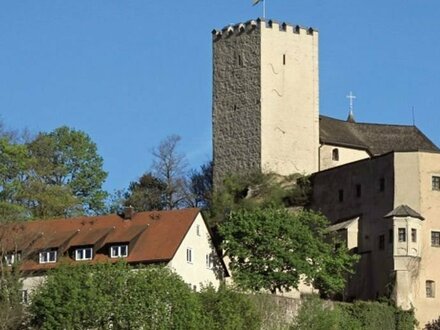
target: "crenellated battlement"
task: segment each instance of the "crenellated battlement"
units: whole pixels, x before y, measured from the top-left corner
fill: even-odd
[[[290,24],[285,22],[280,23],[280,22],[272,20],[268,20],[261,18],[256,19],[247,21],[243,23],[233,24],[226,26],[220,30],[214,29],[212,32],[213,40],[216,41],[222,38],[226,38],[235,35],[239,35],[243,33],[249,33],[255,30],[262,29],[262,28],[269,29],[277,29],[280,31],[288,33],[312,35],[319,30],[310,27],[308,28],[297,25]]]

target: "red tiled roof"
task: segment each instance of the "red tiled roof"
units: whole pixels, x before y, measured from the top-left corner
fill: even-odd
[[[13,250],[22,251],[24,261],[22,267],[24,271],[35,270],[42,270],[55,267],[55,264],[38,264],[38,256],[30,254],[26,259],[26,254],[30,252],[35,253],[42,250],[52,248],[58,248],[59,258],[70,260],[64,253],[71,247],[87,245],[93,245],[95,255],[93,261],[116,260],[109,257],[108,249],[104,249],[106,244],[129,243],[129,254],[126,260],[130,263],[148,263],[161,261],[166,262],[172,259],[185,236],[199,212],[198,208],[180,210],[145,212],[134,213],[132,219],[127,220],[116,214],[112,214],[103,216],[34,221],[15,224],[0,230],[0,240],[4,250]],[[13,237],[7,233],[13,232]]]

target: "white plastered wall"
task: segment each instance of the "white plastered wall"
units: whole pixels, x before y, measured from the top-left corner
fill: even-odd
[[[434,319],[438,318],[440,306],[440,247],[432,246],[431,241],[431,231],[440,231],[440,191],[432,190],[432,176],[440,176],[440,154],[427,152],[413,152],[409,153],[396,153],[396,203],[401,203],[407,200],[406,204],[413,208],[426,219],[420,222],[421,226],[419,238],[420,240],[420,263],[416,269],[414,278],[411,278],[411,290],[408,294],[413,297],[415,314],[421,328],[428,322]],[[426,297],[426,281],[435,281],[435,297]],[[404,291],[402,295],[407,294]]]
[[[370,157],[368,153],[364,150],[351,148],[343,147],[332,145],[324,145],[326,144],[320,146],[319,152],[320,164],[320,171],[337,166],[343,165],[352,162],[368,158]],[[332,160],[332,154],[334,149],[338,149],[339,160]]]
[[[309,174],[318,170],[319,118],[319,84],[318,61],[318,32],[314,31],[310,33],[302,27],[298,33],[294,33],[292,26],[286,25],[286,31],[280,31],[280,26],[274,22],[272,27],[267,27],[263,21],[261,27],[261,144],[261,165],[263,170],[267,172],[271,171],[284,175],[295,173],[304,173]],[[283,64],[283,56],[285,56],[285,64]]]
[[[222,271],[222,266],[214,248],[211,242],[211,237],[200,213],[199,213],[179,247],[173,258],[167,265],[181,276],[183,280],[197,290],[200,290],[201,285],[207,286],[210,282],[217,289],[222,279],[220,275]],[[214,257],[213,267],[209,268],[206,264],[206,255],[210,254]],[[187,262],[187,249],[191,249],[192,258],[192,262]],[[197,227],[199,228],[197,232]]]

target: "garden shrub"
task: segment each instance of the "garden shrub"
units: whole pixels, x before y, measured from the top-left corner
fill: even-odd
[[[202,307],[207,319],[205,329],[216,330],[225,329],[223,330],[244,329],[251,330],[256,329],[260,329],[261,318],[250,296],[236,291],[223,285],[221,285],[217,291],[211,286],[203,288],[199,294]]]

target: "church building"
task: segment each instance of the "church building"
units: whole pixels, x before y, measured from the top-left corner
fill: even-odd
[[[423,325],[440,315],[440,291],[436,290],[436,284],[440,285],[440,224],[436,224],[440,216],[440,149],[415,126],[357,123],[351,111],[346,121],[319,115],[319,91],[318,30],[260,18],[213,31],[213,125],[214,183],[219,185],[226,174],[257,170],[287,175],[294,173],[311,174],[313,185],[312,208],[323,213],[331,222],[330,230],[346,240],[347,246],[360,256],[355,275],[347,285],[345,299],[373,299],[383,296],[391,297],[404,309],[414,308],[417,319]]]

